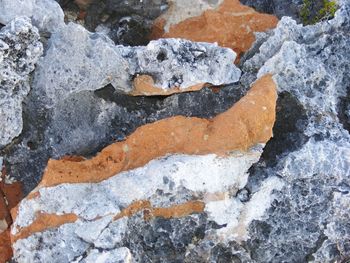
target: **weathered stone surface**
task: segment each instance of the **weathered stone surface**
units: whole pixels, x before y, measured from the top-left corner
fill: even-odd
[[[345,1],[339,1],[341,8],[334,20],[304,28],[285,17],[274,32],[257,34],[257,43],[242,58],[240,63],[243,73],[240,83],[218,88],[204,88],[200,91],[173,95],[166,97],[133,97],[118,93],[113,86],[108,85],[96,90],[82,90],[57,99],[53,107],[47,110],[41,103],[47,98],[32,92],[23,100],[23,133],[1,152],[9,174],[24,182],[27,193],[37,186],[48,159],[53,157],[58,159],[67,154],[78,154],[90,158],[107,145],[124,139],[142,125],[178,115],[193,117],[210,118],[227,110],[240,98],[249,84],[259,76],[271,72],[279,86],[276,124],[273,131],[274,136],[267,144],[258,163],[252,166],[242,177],[248,180],[242,189],[229,189],[229,202],[220,202],[221,194],[210,195],[210,204],[197,192],[181,186],[190,178],[186,169],[186,180],[175,185],[166,177],[160,191],[155,190],[151,197],[120,207],[120,212],[96,221],[83,219],[74,214],[46,214],[34,215],[37,220],[28,228],[20,229],[23,236],[36,232],[26,239],[17,239],[29,250],[24,250],[25,256],[46,262],[31,252],[42,245],[41,239],[49,240],[48,246],[59,244],[76,244],[68,254],[63,255],[61,250],[52,255],[59,261],[79,255],[76,261],[104,260],[109,257],[119,258],[124,261],[165,262],[345,262],[349,255],[349,128],[349,6]],[[146,74],[135,78],[135,86],[152,91],[152,81]],[[134,184],[142,191],[142,182],[151,180],[143,166],[119,173],[122,177],[140,170],[147,178]],[[153,169],[174,161],[173,154],[169,159],[159,158],[151,162]],[[183,172],[187,165],[181,161],[190,160],[195,156],[181,155],[176,159]],[[109,220],[113,221],[100,236],[98,242],[91,239]],[[83,158],[72,157],[62,163],[83,163],[88,162]],[[228,239],[228,228],[237,235],[235,239]],[[88,200],[91,196],[91,188],[81,196]],[[253,162],[258,159],[262,149],[254,149],[256,155]],[[34,194],[30,196],[34,202],[43,198]],[[234,157],[230,155],[218,158],[220,162]],[[79,184],[68,184],[73,188],[86,187]],[[209,2],[214,11],[219,3]],[[227,169],[218,167],[215,171],[223,171],[227,175]],[[101,208],[101,203],[93,203],[92,207]],[[10,239],[7,232],[0,241]],[[197,183],[201,180],[196,178],[196,187],[206,187]],[[279,3],[284,7],[292,1]],[[62,190],[66,185],[53,186]],[[36,191],[48,191],[45,186]],[[238,179],[235,173],[229,180]],[[97,193],[103,193],[108,188],[103,188]],[[211,170],[204,166],[205,174]],[[47,193],[44,198],[52,202]],[[87,225],[91,231],[84,231]],[[219,178],[215,183],[223,182]]]
[[[140,74],[147,74],[153,78],[154,83],[152,92],[141,88],[137,89],[137,95],[150,95],[161,94],[165,92],[178,92],[185,91],[195,85],[209,83],[216,85],[228,84],[239,81],[240,70],[234,66],[232,62],[235,58],[235,53],[228,49],[221,48],[211,44],[203,43],[194,43],[189,41],[177,39],[165,39],[151,42],[145,47],[131,47],[115,46],[113,42],[103,35],[90,33],[81,26],[71,23],[52,35],[49,42],[50,46],[45,55],[39,62],[34,79],[34,90],[39,96],[44,97],[45,103],[53,105],[59,100],[66,98],[72,93],[99,89],[111,83],[116,90],[125,93],[134,93],[132,80]]]
[[[267,214],[268,218],[250,226],[251,238],[243,250],[252,251],[252,260],[267,262],[332,262],[346,260],[349,256],[349,210],[344,205],[348,200],[349,191],[350,141],[349,133],[338,116],[345,116],[341,112],[344,108],[339,106],[349,94],[348,89],[350,84],[349,71],[350,38],[349,31],[350,6],[348,1],[340,1],[341,8],[337,13],[335,19],[306,27],[296,24],[291,18],[283,18],[272,33],[259,36],[264,40],[258,42],[257,53],[243,63],[243,69],[246,73],[241,81],[249,83],[256,77],[269,73],[274,74],[280,92],[297,101],[298,112],[290,111],[293,126],[281,136],[277,135],[270,142],[275,144],[284,143],[287,137],[294,147],[288,147],[274,157],[277,162],[269,162],[271,157],[266,154],[267,162],[262,161],[254,170],[247,188],[253,190],[259,185],[259,181],[270,175],[277,174],[287,183]]]
[[[272,193],[273,189],[280,189],[283,184],[278,178],[270,178],[254,193],[249,201],[245,203],[235,196],[238,190],[243,188],[247,180],[247,170],[260,156],[263,144],[270,138],[275,115],[275,104],[276,100],[275,85],[269,74],[256,81],[248,94],[226,112],[210,120],[178,117],[171,118],[141,127],[124,141],[107,147],[98,155],[90,160],[73,158],[50,162],[40,186],[18,206],[17,217],[12,229],[16,260],[21,261],[41,262],[44,258],[54,262],[71,261],[80,257],[84,258],[95,257],[96,249],[125,249],[125,257],[131,257],[138,261],[145,252],[150,261],[157,260],[171,261],[173,254],[178,252],[177,259],[185,258],[186,247],[192,243],[191,239],[179,246],[174,243],[178,236],[183,234],[183,227],[180,221],[193,220],[200,228],[211,221],[223,226],[218,229],[212,227],[209,236],[201,236],[197,238],[210,240],[225,239],[244,240],[248,238],[247,228],[253,220],[261,218],[274,198]],[[153,246],[149,241],[134,247],[138,234],[131,232],[134,227],[144,224],[140,231],[147,231],[149,223],[156,222],[159,218],[169,219],[162,224],[172,224],[181,228],[164,231],[165,238],[172,244],[164,254],[149,254],[147,246]],[[64,243],[68,251],[62,250],[60,242]],[[141,234],[147,239],[152,235]],[[256,210],[257,201],[260,208]],[[105,204],[100,207],[97,203]]]
[[[287,0],[283,1],[277,0],[240,0],[241,3],[252,7],[257,11],[276,15],[279,19],[285,16],[291,17],[299,23],[310,24],[314,24],[318,22],[328,20],[334,17],[333,13],[337,7],[337,1],[331,0]]]
[[[299,22],[301,22],[300,17],[300,11],[302,7],[303,3],[303,0],[287,0],[283,1],[275,0],[240,0],[241,3],[248,6],[252,7],[257,11],[276,15],[280,20],[283,16],[287,16],[291,17]],[[319,2],[323,2],[321,1],[318,0],[314,1],[309,1],[314,3]]]
[[[204,1],[192,1],[189,8],[186,1],[174,1],[168,12],[159,18],[155,23],[152,37],[156,39],[162,37],[172,37],[188,39],[193,41],[216,42],[221,46],[233,49],[237,53],[238,58],[251,47],[255,39],[254,32],[261,32],[275,27],[277,23],[277,18],[271,15],[257,13],[254,9],[248,7],[240,4],[239,0],[233,0],[217,1],[216,5],[203,4]],[[187,13],[188,7],[190,11]]]
[[[213,153],[222,154],[234,150],[247,150],[258,143],[265,143],[272,135],[272,128],[275,118],[274,110],[276,99],[269,75],[260,79],[258,83],[249,91],[247,95],[226,112],[221,114],[210,120],[178,116],[153,123],[139,128],[123,142],[119,142],[106,148],[97,156],[90,160],[77,162],[69,160],[57,161],[51,159],[41,183],[44,187],[69,182],[99,182],[117,173],[144,165],[153,159],[170,154],[180,153],[187,154],[206,154]],[[100,165],[109,159],[109,166]],[[110,158],[111,153],[116,156]],[[71,174],[77,174],[73,178]]]
[[[27,95],[30,89],[29,84],[29,73],[34,70],[35,64],[41,55],[43,50],[42,45],[39,40],[38,30],[32,26],[29,19],[25,18],[17,18],[1,29],[0,34],[0,124],[0,147],[10,143],[12,139],[20,134],[22,130],[22,101]]]
[[[0,23],[5,24],[5,25],[17,17],[21,16],[25,16],[31,18],[33,25],[42,30],[48,32],[53,32],[59,27],[64,26],[64,16],[63,12],[58,3],[52,0],[2,0],[0,3]]]

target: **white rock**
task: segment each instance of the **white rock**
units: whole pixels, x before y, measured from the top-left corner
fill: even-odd
[[[29,73],[34,70],[35,64],[43,52],[43,48],[41,42],[39,41],[40,37],[37,29],[32,26],[28,18],[21,17],[13,20],[6,26],[0,30],[0,124],[0,147],[10,143],[12,139],[20,134],[22,130],[22,101],[27,95],[30,89],[29,84]]]
[[[27,16],[31,18],[33,24],[41,30],[49,32],[53,32],[58,28],[64,25],[64,15],[63,11],[57,2],[52,0],[0,0],[0,23],[7,24],[12,20],[20,16]]]

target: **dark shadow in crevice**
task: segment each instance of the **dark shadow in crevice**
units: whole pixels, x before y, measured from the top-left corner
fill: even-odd
[[[346,130],[350,133],[350,87],[348,87],[347,90],[347,95],[343,97],[340,97],[338,104],[338,117],[340,122]]]

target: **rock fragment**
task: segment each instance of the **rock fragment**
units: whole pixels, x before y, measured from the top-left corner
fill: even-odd
[[[269,158],[263,163],[256,167],[254,174],[250,177],[263,179],[270,174],[277,174],[286,180],[283,194],[279,194],[272,209],[267,213],[268,218],[251,226],[251,239],[248,243],[248,251],[254,251],[252,260],[275,262],[289,261],[302,262],[309,260],[313,262],[330,262],[341,261],[349,258],[349,210],[344,205],[349,199],[350,136],[341,118],[346,107],[338,107],[344,102],[343,98],[349,95],[350,78],[348,73],[349,69],[350,40],[349,29],[350,8],[349,1],[339,1],[340,7],[334,19],[311,26],[304,27],[288,17],[282,18],[275,30],[270,33],[261,35],[262,41],[257,42],[256,53],[243,64],[243,71],[248,72],[242,78],[242,82],[249,82],[267,73],[273,74],[280,93],[286,94],[297,102],[299,109],[286,114],[295,119],[293,123],[285,122],[286,130],[292,123],[294,131],[283,136],[276,135],[270,142],[284,144],[286,140],[293,142],[293,147],[287,147],[275,157],[276,162],[269,162]],[[259,184],[255,179],[248,183],[250,189],[255,189]]]
[[[209,120],[177,116],[140,127],[123,142],[119,142],[106,148],[99,154],[90,160],[70,158],[57,161],[51,160],[41,183],[18,207],[16,220],[12,229],[15,253],[15,260],[39,262],[45,258],[57,262],[61,261],[84,260],[97,257],[112,258],[112,251],[123,251],[124,257],[140,261],[144,254],[151,260],[161,260],[170,261],[175,252],[177,259],[185,258],[185,248],[192,243],[191,239],[178,239],[186,233],[181,231],[190,221],[199,226],[207,225],[211,220],[222,226],[219,231],[212,227],[209,236],[200,236],[204,240],[218,240],[222,239],[244,240],[248,237],[245,231],[253,219],[260,219],[274,198],[271,191],[281,189],[283,183],[277,177],[268,183],[246,205],[234,197],[237,191],[245,186],[248,175],[247,171],[251,165],[259,159],[264,143],[269,140],[275,117],[276,87],[270,75],[266,75],[254,83],[248,94],[227,111]],[[138,246],[134,246],[139,235],[133,232],[136,227],[142,231],[146,231],[160,220],[165,224],[172,224],[174,229],[163,230],[164,237],[174,239],[165,254],[157,254],[147,250],[147,246],[153,246],[151,236],[143,232],[146,240]],[[255,212],[250,208],[255,206],[255,199],[266,201],[259,212]],[[182,248],[177,246],[175,242],[185,242]],[[58,245],[65,242],[65,250]],[[188,235],[194,235],[193,228]],[[38,241],[42,245],[37,248]],[[93,248],[99,248],[98,252]]]
[[[10,213],[10,210],[15,207],[22,198],[21,183],[12,181],[6,173],[5,167],[3,165],[3,160],[0,156],[0,262],[6,262],[12,258],[13,254],[11,245],[10,234],[10,227],[12,223],[12,217]]]
[[[20,134],[22,130],[22,102],[27,95],[30,89],[29,84],[29,75],[34,69],[36,63],[42,54],[43,50],[41,42],[39,41],[40,37],[37,29],[31,25],[30,20],[26,18],[16,18],[0,30],[0,124],[0,147],[10,143],[12,139]]]
[[[58,28],[64,25],[64,14],[62,10],[57,2],[52,0],[2,0],[0,3],[0,23],[5,24],[5,25],[14,19],[21,16],[25,16],[30,18],[34,26],[40,30],[46,32],[53,32]]]
[[[113,42],[105,36],[97,33],[93,34],[77,24],[70,23],[52,35],[46,55],[39,62],[34,78],[34,89],[40,97],[44,97],[45,103],[51,106],[59,100],[66,98],[71,94],[82,91],[97,90],[111,83],[117,91],[137,95],[162,95],[191,90],[197,90],[207,83],[218,85],[233,83],[239,81],[240,71],[233,63],[236,56],[234,52],[228,49],[219,47],[215,45],[206,43],[196,43],[179,39],[164,39],[153,41],[144,47],[133,47],[115,46]],[[147,75],[148,82],[146,86],[139,81],[142,75]]]
[[[243,5],[237,0],[233,0],[215,1],[216,4],[211,4],[201,0],[192,1],[189,8],[188,1],[180,0],[173,0],[171,6],[167,12],[157,20],[154,26],[152,38],[156,39],[162,37],[171,37],[188,39],[193,41],[216,42],[221,46],[233,49],[237,54],[237,59],[246,51],[251,47],[255,39],[254,32],[262,32],[274,28],[279,20],[272,15],[258,13],[251,8]]]

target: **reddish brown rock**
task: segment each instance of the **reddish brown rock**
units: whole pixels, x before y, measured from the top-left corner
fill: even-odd
[[[246,95],[227,111],[211,119],[191,118],[177,116],[152,123],[140,127],[124,141],[115,143],[107,147],[95,157],[89,160],[77,157],[65,157],[61,160],[50,160],[42,180],[37,189],[32,192],[28,199],[23,200],[17,210],[13,209],[13,214],[16,219],[12,228],[12,243],[15,249],[15,257],[19,259],[24,252],[28,236],[36,240],[43,231],[54,232],[58,229],[85,229],[85,227],[95,228],[94,224],[103,224],[121,219],[126,220],[137,217],[146,222],[156,217],[167,219],[186,217],[190,215],[206,212],[215,218],[226,210],[217,202],[230,202],[228,189],[238,189],[246,180],[249,167],[258,160],[262,150],[261,146],[252,148],[260,143],[264,144],[272,137],[272,129],[275,119],[275,111],[277,95],[276,86],[271,75],[266,75],[254,83]],[[178,196],[175,191],[187,189],[193,192],[193,197],[161,202],[151,194],[163,188],[164,178],[173,183],[174,196]],[[98,196],[98,200],[89,199],[94,187],[98,188],[98,193],[114,193],[113,197]],[[55,237],[51,235],[40,241],[44,248],[38,248],[42,255],[46,254],[47,238],[52,241]],[[67,191],[87,193],[86,197],[76,196],[71,198]],[[78,207],[88,200],[89,213]],[[109,208],[105,211],[99,211],[99,205],[102,201]],[[107,200],[124,200],[116,206]],[[49,250],[61,250],[58,246],[50,246]],[[198,167],[202,167],[205,171],[198,172]],[[246,225],[251,221],[245,220],[242,224]],[[230,226],[227,232],[236,228]],[[141,186],[137,186],[137,182],[143,182]],[[77,236],[82,234],[73,230]],[[59,187],[51,187],[61,184],[65,184]],[[24,256],[31,259],[31,254]],[[59,197],[60,205],[56,205]],[[235,207],[242,210],[241,206]],[[171,165],[165,163],[169,161]]]
[[[8,261],[12,256],[12,251],[10,237],[10,231],[9,229],[13,221],[11,215],[10,210],[16,206],[22,198],[21,184],[17,182],[11,184],[7,184],[5,179],[6,173],[4,168],[1,173],[0,192],[0,263],[4,263]]]
[[[192,41],[211,42],[216,42],[221,46],[233,49],[237,54],[236,63],[242,54],[250,48],[255,39],[254,32],[262,32],[274,28],[277,24],[278,20],[275,16],[256,12],[254,9],[240,4],[239,0],[225,0],[218,8],[204,11],[200,16],[192,17],[178,23],[170,25],[169,31],[163,30],[167,20],[170,16],[177,16],[171,12],[184,12],[185,10],[170,8],[168,12],[156,20],[151,39],[166,38],[184,38]]]
[[[66,158],[62,160],[50,160],[39,187],[52,186],[64,183],[100,182],[120,172],[140,167],[152,160],[166,155],[180,153],[202,155],[212,153],[223,154],[233,150],[240,150],[244,151],[259,143],[266,143],[272,135],[272,128],[275,120],[276,92],[276,86],[271,76],[266,75],[254,83],[250,91],[229,110],[211,119],[190,118],[181,116],[177,116],[145,125],[139,128],[124,141],[113,144],[105,148],[95,157],[89,160],[80,160],[75,158],[73,161]]]
[[[25,238],[36,232],[41,232],[48,229],[58,227],[62,225],[67,223],[71,223],[75,222],[78,218],[75,214],[66,214],[62,215],[50,214],[41,213],[37,215],[36,219],[33,223],[26,227],[21,229],[20,230],[16,235],[12,236],[11,237],[11,242],[15,242],[19,239]]]

